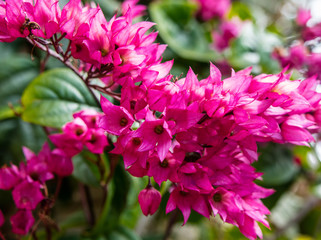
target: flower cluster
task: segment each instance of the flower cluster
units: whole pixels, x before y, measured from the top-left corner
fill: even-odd
[[[222,18],[227,14],[230,9],[231,5],[231,1],[229,0],[197,0],[197,1],[200,6],[199,14],[202,20],[207,21],[216,17],[217,18]]]
[[[231,4],[230,0],[195,0],[199,7],[198,15],[202,21],[215,21],[217,26],[213,29],[211,33],[213,42],[213,47],[218,51],[222,51],[226,49],[229,45],[231,41],[239,36],[242,25],[241,20],[235,17],[229,20],[227,16],[231,8]]]
[[[234,18],[230,20],[223,20],[221,24],[219,25],[218,30],[214,30],[212,33],[213,43],[214,47],[219,51],[221,51],[225,49],[229,46],[231,41],[239,36],[242,25],[241,21],[237,18]]]
[[[319,108],[320,94],[315,92],[316,78],[293,81],[283,72],[277,75],[261,75],[254,77],[250,75],[250,69],[243,70],[222,81],[220,71],[212,64],[209,77],[199,81],[193,71],[189,70],[186,77],[172,82],[169,76],[147,85],[144,81],[137,87],[124,87],[120,106],[116,106],[101,96],[101,106],[105,114],[99,122],[99,126],[111,134],[118,136],[113,153],[122,154],[126,168],[134,177],[151,176],[159,185],[163,182],[169,180],[173,183],[166,209],[167,213],[177,208],[183,213],[185,224],[192,209],[206,217],[219,214],[223,220],[239,227],[242,233],[250,239],[263,236],[256,222],[256,220],[268,226],[265,215],[269,213],[260,200],[274,192],[257,186],[253,181],[261,177],[250,164],[258,158],[256,142],[290,143],[303,145],[314,139],[310,133],[318,129],[315,111]],[[148,187],[140,195],[140,201],[144,214],[152,214],[159,195],[155,193],[155,189]],[[155,195],[155,201],[149,200]],[[147,198],[144,202],[143,195]]]
[[[85,145],[89,151],[96,153],[102,153],[104,148],[108,143],[103,130],[98,128],[97,124],[100,114],[92,110],[85,110],[74,114],[74,121],[68,123],[63,126],[63,133],[59,134],[53,134],[49,136],[50,140],[56,145],[55,149],[51,151],[48,143],[45,143],[37,156],[32,151],[25,147],[23,149],[24,155],[26,159],[26,163],[22,162],[19,167],[14,165],[10,166],[5,166],[0,169],[0,189],[5,190],[12,190],[13,199],[19,211],[11,217],[12,231],[17,234],[24,235],[28,233],[32,227],[35,221],[32,213],[42,200],[48,199],[48,192],[46,188],[46,182],[54,178],[54,174],[63,177],[71,175],[73,171],[72,157],[81,151]]]
[[[309,26],[308,23],[311,18],[310,11],[305,9],[299,9],[296,20],[296,24],[300,27],[301,31],[301,39],[294,42],[288,49],[278,48],[274,51],[272,55],[279,61],[282,67],[287,67],[297,69],[301,71],[306,77],[317,75],[318,79],[321,79],[321,73],[320,69],[321,65],[321,53],[313,48],[319,44],[318,40],[321,36],[321,23],[318,23],[312,26]]]
[[[45,182],[54,178],[52,166],[54,166],[56,159],[60,157],[51,152],[51,151],[47,142],[37,156],[30,150],[24,147],[23,150],[27,163],[21,162],[19,167],[14,165],[10,166],[5,166],[0,169],[0,189],[5,190],[12,190],[12,194],[14,202],[18,210],[10,219],[12,227],[12,232],[23,236],[29,232],[35,221],[32,212],[45,197],[43,193],[46,187]]]
[[[100,101],[103,115],[92,111],[82,111],[73,115],[74,120],[64,125],[61,133],[52,134],[48,137],[56,147],[52,152],[46,143],[38,156],[24,147],[27,164],[1,168],[0,173],[0,189],[12,190],[15,203],[20,210],[11,219],[14,233],[23,234],[29,231],[34,221],[31,211],[44,199],[45,181],[53,178],[53,174],[64,176],[70,175],[73,168],[71,158],[85,149],[100,155],[109,144],[105,132],[116,136],[111,153],[122,154],[126,170],[135,177],[151,176],[159,186],[167,180],[172,183],[166,209],[167,214],[177,208],[182,212],[186,224],[192,210],[208,218],[212,215],[219,215],[223,221],[236,225],[244,235],[250,239],[263,236],[257,222],[269,227],[266,217],[269,211],[260,200],[272,194],[273,190],[264,189],[253,182],[262,176],[250,165],[258,159],[257,142],[289,143],[303,145],[314,140],[311,134],[319,129],[321,121],[320,106],[321,94],[316,92],[316,77],[292,81],[286,72],[275,75],[262,74],[255,77],[250,75],[250,68],[232,74],[229,78],[222,80],[221,72],[211,63],[209,77],[199,80],[191,68],[184,79],[175,79],[169,74],[173,61],[160,63],[166,46],[155,43],[157,32],[146,33],[155,24],[148,22],[132,23],[132,18],[141,15],[145,8],[137,4],[137,0],[127,1],[123,4],[123,15],[107,21],[100,8],[93,5],[82,5],[81,0],[71,0],[60,10],[57,1],[0,0],[0,40],[9,42],[19,37],[24,37],[39,47],[44,46],[49,53],[49,44],[53,45],[57,58],[65,63],[72,57],[80,61],[79,68],[88,74],[83,79],[87,87],[95,88],[120,100],[117,105],[101,95]],[[155,213],[161,201],[161,194],[149,184],[137,197],[145,215]],[[230,7],[230,1],[216,1],[215,8],[204,7],[211,1],[201,1],[200,16],[205,20],[215,17],[223,18]],[[222,23],[221,35],[215,35],[218,50],[224,49],[229,41],[238,34],[234,25]],[[65,51],[58,43],[65,37],[71,42]],[[90,82],[94,78],[100,78],[105,85],[101,87]],[[121,95],[109,91],[115,84],[121,88]]]
[[[132,25],[132,19],[143,14],[145,7],[139,5],[135,5],[138,1],[125,1],[123,5],[123,11],[124,15],[119,17],[114,16],[110,21],[106,20],[100,7],[96,7],[92,4],[83,6],[80,0],[71,0],[60,10],[57,0],[43,1],[45,0],[37,0],[34,4],[28,0],[8,1],[0,0],[0,41],[10,42],[19,37],[26,37],[38,46],[41,44],[46,45],[53,44],[57,52],[62,55],[65,62],[71,57],[81,60],[82,69],[86,71],[90,77],[101,78],[108,87],[116,82],[120,84],[133,84],[140,81],[143,78],[148,78],[158,74],[157,69],[160,68],[161,56],[167,46],[153,43],[158,33],[153,32],[149,34],[144,34],[155,24],[150,22],[139,22]],[[64,51],[58,42],[64,37],[70,41],[68,48]],[[59,39],[56,34],[61,34]],[[48,38],[52,42],[46,42]]]
[[[73,114],[74,120],[65,124],[62,128],[62,133],[51,134],[49,138],[55,145],[57,147],[54,151],[61,153],[69,158],[69,159],[82,151],[86,146],[86,149],[94,153],[99,154],[103,153],[105,147],[109,145],[103,129],[98,128],[98,122],[101,114],[93,110],[84,110]],[[64,169],[69,172],[72,172],[72,167],[71,162],[64,162],[66,165]]]

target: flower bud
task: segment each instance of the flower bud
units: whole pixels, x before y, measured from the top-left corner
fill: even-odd
[[[146,186],[148,187],[146,188],[139,193],[138,197],[138,201],[140,205],[142,211],[145,216],[149,215],[147,214],[153,215],[157,210],[160,204],[161,200],[161,195],[159,191],[158,191],[154,188],[150,186]]]

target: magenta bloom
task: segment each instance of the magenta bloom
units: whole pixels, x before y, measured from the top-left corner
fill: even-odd
[[[140,1],[138,0],[125,0],[122,4],[121,6],[122,10],[122,15],[125,15],[127,11],[130,11],[130,13],[132,16],[134,18],[142,16],[145,14],[146,6],[142,5],[138,5],[136,4]]]
[[[103,128],[104,129],[109,133],[116,135],[119,135],[124,132],[128,131],[134,121],[134,120],[130,113],[124,108],[120,106],[116,106],[112,104],[112,103],[102,96],[101,97],[101,105],[103,112],[104,110],[105,115],[101,117],[99,123],[99,127]]]
[[[12,167],[5,166],[1,168],[0,169],[0,189],[5,190],[9,190],[19,183],[20,179],[19,175],[19,171],[17,167],[13,165],[12,166]]]
[[[148,112],[149,117],[146,117],[146,121],[142,123],[142,125],[134,132],[133,137],[138,137],[142,138],[142,143],[137,150],[141,152],[157,149],[157,153],[161,161],[163,161],[171,145],[171,141],[172,137],[171,132],[168,127],[168,125],[166,121],[162,119],[157,120],[152,116],[150,112]]]
[[[25,147],[23,147],[23,151],[27,162],[26,169],[28,176],[34,181],[38,181],[42,183],[53,178],[54,177],[52,173],[50,172],[48,164],[51,158],[51,151],[47,142],[46,142],[43,146],[41,150],[38,154],[38,156],[35,154],[29,149]]]
[[[159,191],[158,191],[154,188],[150,186],[148,186],[138,194],[138,201],[140,205],[142,211],[145,216],[149,215],[153,215],[157,210],[160,204],[161,200],[161,195]]]
[[[230,8],[231,3],[230,0],[198,0],[198,3],[199,1],[201,7],[200,10],[200,14],[203,20],[206,21],[207,21],[215,17],[223,18],[222,17],[227,13]]]
[[[133,133],[132,131],[130,134],[120,136],[115,144],[115,149],[112,150],[111,153],[118,154],[122,154],[124,163],[126,169],[132,165],[136,163],[142,167],[142,168],[146,168],[146,161],[149,155],[149,151],[138,152],[138,148],[141,146],[142,142],[142,138],[136,137],[132,137]]]
[[[228,47],[231,41],[232,40],[236,38],[240,34],[241,28],[241,24],[240,20],[236,19],[232,19],[231,21],[223,21],[221,25],[220,24],[218,32],[217,30],[212,32],[212,35],[214,42],[213,44],[217,50],[221,51]]]
[[[62,129],[65,134],[70,138],[79,140],[80,141],[84,138],[88,130],[88,128],[86,124],[82,119],[77,117],[71,122],[69,122],[64,125]]]
[[[19,235],[26,235],[31,229],[35,221],[33,217],[32,212],[29,210],[18,210],[18,212],[13,215],[10,219],[10,220],[12,227],[12,232]]]
[[[102,113],[99,113],[94,110],[90,109],[86,109],[79,112],[73,114],[73,116],[75,119],[78,118],[82,119],[89,129],[92,128],[96,129],[97,127],[98,129],[98,121],[99,119],[102,115]]]
[[[178,180],[177,172],[179,167],[183,161],[185,157],[185,153],[182,151],[177,151],[173,153],[173,154],[169,152],[166,156],[164,160],[162,161],[156,156],[154,156],[148,159],[150,166],[148,172],[148,176],[153,177],[156,183],[160,184],[168,179],[172,181],[173,182],[177,182]]]
[[[166,208],[166,213],[168,213],[172,211],[177,208],[182,212],[184,219],[184,224],[186,223],[190,215],[192,209],[199,213],[200,214],[208,218],[209,218],[210,214],[209,208],[205,195],[199,194],[198,192],[190,191],[186,191],[181,188],[183,187],[177,187],[171,192]]]
[[[71,157],[64,152],[63,150],[59,149],[54,149],[52,152],[52,159],[49,164],[50,168],[50,170],[60,176],[68,176],[72,174],[73,170],[73,165]]]
[[[105,147],[108,146],[108,141],[103,129],[90,129],[87,134],[84,140],[84,144],[88,149],[90,151],[94,153],[100,154],[103,153]]]
[[[40,189],[40,184],[37,182],[33,182],[23,181],[23,182],[16,186],[12,192],[13,198],[17,208],[22,209],[32,210],[36,208],[37,204],[42,200],[44,199],[44,197],[41,192]]]
[[[296,21],[299,26],[305,26],[310,19],[311,18],[311,14],[310,10],[305,9],[301,8],[300,8],[297,13]]]

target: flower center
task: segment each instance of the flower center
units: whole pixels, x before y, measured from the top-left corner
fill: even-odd
[[[161,161],[159,164],[162,168],[167,168],[169,164],[167,159],[164,159],[162,163]]]
[[[164,132],[164,129],[162,125],[157,125],[154,129],[154,131],[155,133],[160,135],[161,134]]]
[[[199,158],[200,160],[201,156],[200,153],[196,152],[189,152],[191,153],[186,153],[186,155],[184,159],[184,161],[189,162],[196,162]]]
[[[81,129],[77,129],[76,131],[76,135],[79,136],[82,134],[83,134],[84,131]]]
[[[120,119],[120,126],[126,126],[128,124],[128,120],[124,117]]]
[[[215,193],[213,197],[214,202],[221,202],[222,199],[222,195],[219,193]]]
[[[88,141],[93,144],[95,143],[97,139],[95,135],[94,134],[90,137],[92,138]]]
[[[103,48],[103,49],[100,50],[102,58],[103,57],[104,57],[108,54],[108,50],[107,50]]]
[[[137,146],[141,144],[141,139],[137,137],[135,137],[135,139],[134,137],[132,141],[133,143],[133,144]]]

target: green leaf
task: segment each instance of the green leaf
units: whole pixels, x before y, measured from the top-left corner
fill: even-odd
[[[18,118],[14,118],[12,119],[8,119],[0,122],[0,166],[5,163],[9,164],[11,162],[17,164],[24,158],[22,152],[22,146],[25,146],[29,148],[34,152],[38,152],[46,139],[46,135],[41,127],[25,122]]]
[[[206,38],[205,31],[202,25],[196,21],[194,15],[197,9],[196,5],[190,2],[184,1],[160,1],[150,4],[149,9],[152,20],[158,24],[156,26],[159,31],[160,36],[171,49],[182,58],[204,62],[221,60],[222,56],[212,49],[210,48],[210,44]]]
[[[242,20],[253,20],[253,16],[250,9],[249,8],[246,4],[239,2],[232,2],[232,5],[229,14],[229,18],[235,17],[236,16],[240,18]]]
[[[121,7],[118,1],[114,0],[107,0],[109,1],[103,0],[95,0],[96,3],[99,4],[99,5],[103,12],[106,18],[107,19],[111,18],[117,11],[120,11]],[[88,1],[89,3],[92,1]]]
[[[279,145],[275,144],[269,144],[268,146],[260,150],[261,154],[258,161],[254,165],[258,171],[264,173],[263,178],[263,184],[265,185],[272,186],[284,184],[292,180],[296,175],[299,171],[299,167],[294,163],[294,157],[290,149],[289,149],[284,146]]]
[[[11,104],[17,107],[19,106],[19,102],[23,91],[31,81],[31,80],[37,76],[38,72],[37,68],[35,63],[25,56],[15,55],[6,58],[2,58],[0,61],[1,70],[0,71],[0,120],[15,117],[15,112],[7,105]],[[19,109],[16,110],[19,111]]]
[[[66,122],[73,120],[72,114],[83,109],[90,108],[97,108],[97,103],[86,86],[78,76],[69,69],[59,68],[61,69],[54,69],[43,73],[33,80],[23,93],[22,99],[22,103],[25,108],[22,115],[22,119],[29,122],[45,126],[61,128]]]
[[[128,228],[124,226],[119,226],[117,227],[116,227],[115,231],[114,231],[110,234],[108,239],[113,240],[140,240],[142,239],[133,232],[133,231]]]
[[[86,156],[83,154],[79,154],[72,158],[74,167],[73,176],[74,177],[83,183],[91,186],[98,187],[100,186],[100,173],[98,168],[97,165],[86,159]]]

